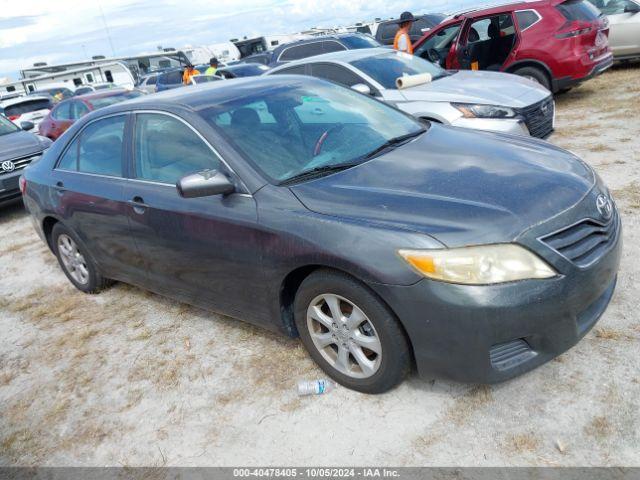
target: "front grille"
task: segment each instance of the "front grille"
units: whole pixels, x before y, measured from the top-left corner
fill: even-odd
[[[529,131],[531,136],[539,138],[547,138],[553,131],[553,126],[555,106],[552,96],[542,100],[542,101],[521,109],[519,111]]]
[[[23,169],[28,165],[35,159],[41,155],[39,154],[32,154],[32,155],[10,160],[14,166],[13,170],[9,171],[5,171],[2,167],[2,162],[0,162],[0,175],[11,173],[17,170]]]
[[[596,261],[608,250],[610,245],[615,242],[618,232],[618,213],[614,207],[612,218],[605,224],[592,219],[587,219],[546,237],[541,238],[541,241],[572,262],[581,267],[586,267]]]
[[[506,370],[512,368],[521,364],[536,356],[536,352],[532,350],[528,343],[523,339],[517,339],[509,342],[493,345],[490,350],[490,359],[492,367],[498,370]]]

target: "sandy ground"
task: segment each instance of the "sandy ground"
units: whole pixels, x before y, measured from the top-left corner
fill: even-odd
[[[22,208],[5,209],[0,214],[0,465],[263,465],[563,465],[640,465],[640,319],[637,283],[640,271],[640,65],[617,68],[558,98],[557,132],[550,141],[575,151],[593,165],[613,191],[623,215],[625,248],[617,291],[610,307],[594,331],[568,353],[529,374],[498,386],[486,387],[412,378],[387,395],[367,396],[340,388],[323,397],[297,398],[295,388],[296,380],[321,376],[297,341],[281,338],[239,322],[173,302],[122,284],[94,297],[75,292],[61,272],[55,260],[36,235]]]

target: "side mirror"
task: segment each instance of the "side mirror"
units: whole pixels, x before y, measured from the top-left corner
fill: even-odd
[[[629,5],[625,6],[624,13],[630,13],[635,14],[640,12],[640,6],[639,6],[636,4],[627,4]]]
[[[193,198],[229,194],[235,192],[235,187],[228,177],[218,170],[211,169],[184,176],[178,181],[176,186],[180,195],[185,198]]]
[[[367,85],[363,83],[359,83],[352,86],[351,85],[351,89],[362,94],[369,95],[373,94],[372,93],[371,88]]]
[[[23,121],[25,122],[21,122],[20,126],[22,130],[29,131],[35,128],[35,126],[33,122],[29,121]]]

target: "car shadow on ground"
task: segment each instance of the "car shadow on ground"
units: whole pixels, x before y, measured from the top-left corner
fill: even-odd
[[[21,201],[19,201],[12,204],[0,208],[0,225],[27,216],[28,212]]]

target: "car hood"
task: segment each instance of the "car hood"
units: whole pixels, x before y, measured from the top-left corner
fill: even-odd
[[[405,89],[399,91],[407,101],[436,101],[498,105],[519,108],[525,107],[542,100],[551,94],[548,90],[534,82],[516,75],[496,72],[474,71],[458,71],[429,83]]]
[[[525,137],[483,132],[438,125],[433,125],[427,132],[415,140],[388,153],[345,171],[289,187],[308,209],[317,213],[387,225],[428,234],[447,246],[452,247],[474,244],[510,242],[530,227],[545,221],[578,203],[592,188],[596,179],[592,170],[572,154],[545,142]]]
[[[1,161],[14,159],[18,157],[26,156],[32,154],[38,153],[47,147],[44,140],[34,134],[24,131],[18,131],[18,132],[2,135],[0,135],[0,159]]]

